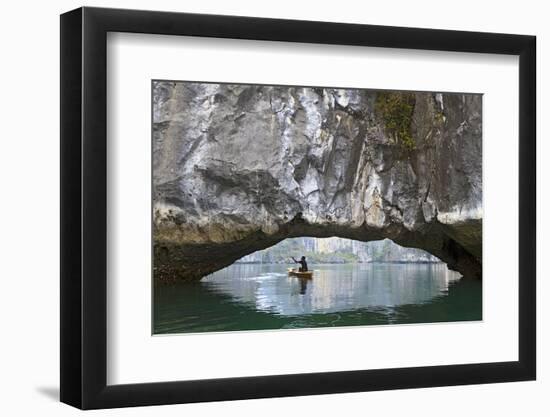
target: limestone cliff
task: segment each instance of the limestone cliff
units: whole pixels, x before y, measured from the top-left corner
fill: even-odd
[[[482,233],[482,96],[473,94],[407,93],[367,90],[219,84],[162,81],[153,83],[153,177],[154,273],[157,280],[196,279],[228,265],[245,255],[270,246],[287,237],[308,236],[324,237],[337,236],[365,241],[389,238],[401,245],[425,249],[467,277],[481,278]]]

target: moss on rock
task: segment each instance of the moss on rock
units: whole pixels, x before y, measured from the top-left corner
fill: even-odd
[[[383,120],[387,134],[391,136],[396,142],[402,145],[409,150],[415,149],[416,145],[415,141],[412,135],[411,125],[415,103],[415,97],[414,93],[396,92],[378,92],[375,103],[375,113]]]

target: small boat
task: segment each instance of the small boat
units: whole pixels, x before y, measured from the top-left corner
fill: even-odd
[[[288,268],[288,275],[293,276],[295,276],[299,278],[304,278],[309,279],[313,278],[313,270],[310,270],[305,272],[301,272],[297,269]]]

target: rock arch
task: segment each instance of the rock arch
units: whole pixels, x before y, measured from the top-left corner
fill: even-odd
[[[433,254],[467,277],[481,278],[482,220],[481,96],[469,94],[400,93],[322,88],[284,87],[172,82],[154,82],[153,88],[153,203],[154,275],[156,280],[197,280],[252,252],[271,246],[286,238],[303,236],[324,237],[336,236],[364,241],[388,238],[403,246],[421,248]],[[408,127],[407,140],[400,138],[390,122],[397,116],[404,118],[396,125]]]

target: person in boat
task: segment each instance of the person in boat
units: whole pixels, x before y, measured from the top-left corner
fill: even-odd
[[[298,261],[293,257],[292,256],[292,260],[296,263],[300,264],[302,266],[299,268],[299,272],[307,272],[308,270],[306,259],[306,257],[304,256],[302,256],[300,261]]]

